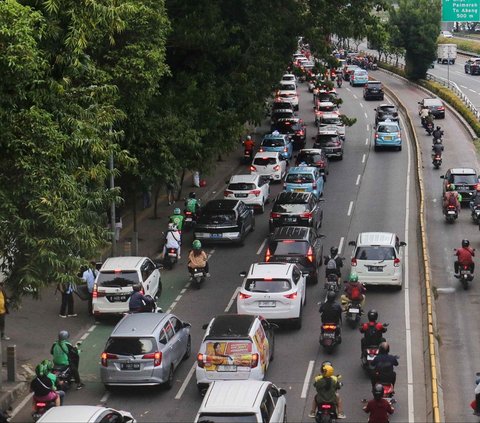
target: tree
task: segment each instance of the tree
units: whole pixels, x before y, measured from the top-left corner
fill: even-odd
[[[441,4],[440,0],[399,0],[398,4],[398,8],[392,8],[390,14],[390,23],[397,28],[392,39],[392,46],[399,47],[405,49],[405,72],[408,78],[414,80],[425,78],[427,71],[429,67],[436,57],[437,38],[440,31],[441,8]]]

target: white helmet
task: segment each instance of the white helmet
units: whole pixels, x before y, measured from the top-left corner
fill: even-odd
[[[176,227],[175,223],[172,222],[168,224],[168,230],[172,231],[176,231],[177,229],[177,225]]]

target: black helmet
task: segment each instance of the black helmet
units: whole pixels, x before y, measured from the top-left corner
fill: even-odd
[[[327,298],[327,302],[333,302],[335,300],[336,296],[335,292],[331,291],[328,291],[326,298]]]
[[[368,311],[367,316],[369,321],[371,322],[375,322],[378,318],[378,313],[375,309],[371,309],[373,310]]]
[[[59,341],[68,340],[69,338],[69,332],[65,330],[61,330],[58,334],[58,339]]]
[[[379,353],[382,354],[388,354],[390,350],[389,344],[386,342],[381,342],[379,346]]]
[[[192,199],[196,198],[196,193],[194,192],[190,192],[189,194],[189,198],[194,198]]]
[[[440,131],[441,129],[440,125],[439,127],[438,125],[436,128],[437,131]]]
[[[137,292],[141,291],[142,287],[143,286],[139,283],[137,283],[133,285],[133,291]]]
[[[384,389],[382,385],[378,383],[373,387],[372,392],[375,399],[379,399],[383,397],[384,391]]]
[[[336,247],[332,247],[331,246],[330,251],[332,257],[337,255],[338,253],[338,248]]]
[[[462,241],[462,247],[465,248],[469,247],[470,243],[469,240],[465,239],[463,240]]]

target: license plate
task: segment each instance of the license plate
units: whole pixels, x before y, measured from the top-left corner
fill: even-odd
[[[236,372],[237,370],[237,366],[231,365],[220,365],[217,367],[217,371],[224,372]]]
[[[115,302],[124,302],[126,301],[128,297],[125,295],[119,295],[117,296],[110,296],[109,299],[110,301]]]
[[[392,137],[390,136],[384,136],[383,139],[386,140],[392,140]]]
[[[192,222],[192,218],[190,217],[186,217],[185,220],[185,222]]]
[[[174,252],[170,252],[169,254],[168,252],[168,256],[172,257],[176,257],[178,255]]]
[[[455,215],[456,213],[456,211],[452,210],[447,211],[447,214],[450,215]]]
[[[285,220],[285,222],[296,222],[297,220],[297,218],[295,217],[286,217]]]
[[[243,193],[241,194],[235,194],[235,197],[238,198],[244,198],[248,196],[248,194]]]
[[[194,277],[202,277],[203,275],[203,273],[194,273]]]
[[[349,313],[356,314],[360,312],[361,311],[357,308],[350,308],[349,311]]]
[[[383,271],[383,267],[381,266],[367,266],[368,271],[381,272]]]
[[[140,363],[122,363],[121,366],[121,370],[140,370]]]
[[[295,192],[305,192],[305,189],[301,188],[303,189],[298,188],[293,190]]]
[[[210,234],[210,237],[213,238],[221,238],[222,236],[222,234],[220,233],[213,233],[215,234]]]
[[[324,336],[326,338],[334,338],[335,336],[335,334],[333,333],[327,332],[329,333],[324,333],[323,337]]]
[[[274,301],[259,301],[259,307],[274,307],[276,306],[276,302]]]

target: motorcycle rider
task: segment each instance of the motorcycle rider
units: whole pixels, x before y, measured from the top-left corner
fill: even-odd
[[[338,278],[341,278],[341,269],[343,266],[343,260],[338,254],[338,248],[336,247],[331,247],[330,250],[330,254],[326,259],[326,272],[325,276],[327,277],[331,274],[334,274],[338,276]]]
[[[174,223],[179,231],[181,232],[183,227],[184,219],[184,217],[181,212],[180,207],[179,209],[178,207],[173,210],[173,215],[170,216],[169,221],[170,223]]]
[[[368,402],[366,406],[362,408],[366,413],[370,413],[368,423],[389,423],[389,415],[393,414],[394,409],[391,405],[387,400],[383,398],[384,389],[381,384],[375,384],[372,390],[372,393],[374,398]]]
[[[475,396],[475,400],[472,403],[472,408],[474,408],[474,410],[473,414],[480,417],[480,372],[475,375],[477,376],[476,381],[475,380],[476,386],[474,392]]]
[[[58,339],[52,346],[50,352],[53,356],[53,364],[61,368],[69,367],[76,384],[77,384],[77,390],[82,389],[85,385],[81,381],[78,369],[79,365],[79,353],[78,348],[72,345],[69,341],[69,332],[65,330],[61,330],[58,335]]]
[[[442,143],[440,142],[434,142],[432,146],[432,158],[435,158],[435,156],[442,156],[442,152],[444,151],[444,147]]]
[[[335,301],[337,295],[332,291],[327,291],[327,298],[326,302],[322,303],[319,309],[319,313],[321,314],[321,320],[322,324],[331,323],[336,325],[336,336],[338,339],[337,343],[341,343],[341,336],[340,336],[342,316],[342,309],[339,303]]]
[[[476,209],[478,209],[480,206],[480,184],[477,184],[475,194],[469,204],[471,210],[473,215]]]
[[[337,419],[345,419],[346,417],[343,411],[343,406],[342,401],[338,393],[338,391],[341,387],[338,376],[334,376],[334,369],[329,362],[322,363],[321,375],[317,375],[314,380],[313,386],[316,388],[316,394],[313,401],[311,411],[308,417],[315,418],[317,410],[319,404],[326,403],[335,404],[337,409]]]
[[[456,188],[454,184],[448,184],[446,188],[446,190],[443,201],[443,208],[444,214],[445,214],[449,205],[451,206],[455,206],[457,213],[461,212],[460,211],[460,207],[462,199],[462,196],[454,189]]]
[[[342,86],[342,82],[343,80],[341,72],[340,71],[337,75],[336,79],[337,87],[341,88],[340,87]]]
[[[347,283],[345,289],[345,293],[341,297],[341,301],[344,311],[347,311],[350,304],[353,301],[359,302],[362,309],[363,309],[365,302],[365,297],[366,289],[364,285],[359,282],[357,272],[351,272]]]
[[[255,144],[250,135],[248,135],[243,143],[245,151],[250,151],[250,155],[253,156],[253,152],[255,145]]]
[[[188,268],[190,273],[192,273],[193,269],[203,269],[207,277],[211,276],[210,275],[209,270],[208,259],[207,255],[203,249],[200,240],[194,240],[192,244],[192,249],[189,253],[188,260]]]
[[[375,369],[374,374],[372,377],[372,383],[373,387],[376,383],[383,383],[395,385],[396,379],[396,373],[394,370],[394,366],[398,366],[398,361],[396,356],[389,354],[390,348],[388,342],[382,342],[379,347],[379,354],[373,359],[372,364],[373,368]]]
[[[181,258],[181,235],[174,223],[168,223],[168,230],[165,235],[165,242],[163,251],[164,257],[167,253],[168,249],[177,249],[178,259],[179,261]]]
[[[57,376],[53,373],[54,365],[52,361],[47,359],[45,359],[39,364],[44,367],[43,368],[43,374],[45,375],[52,381],[54,389],[59,396],[60,398],[60,405],[63,405],[64,395],[65,397],[65,392],[61,389],[62,387],[63,382],[57,378]]]
[[[475,264],[474,266],[473,258],[475,255],[474,250],[470,246],[469,240],[465,239],[462,242],[462,247],[457,250],[455,254],[457,256],[457,260],[455,261],[454,266],[455,275],[458,276],[459,274],[459,266],[468,266],[473,275]]]
[[[372,309],[367,312],[368,321],[369,322],[365,323],[359,328],[360,332],[364,334],[364,336],[361,340],[361,346],[362,358],[365,353],[366,348],[369,346],[377,346],[386,341],[382,334],[388,330],[381,322],[377,322],[378,316],[378,312],[374,309]]]
[[[437,140],[441,140],[444,133],[444,131],[442,131],[440,126],[437,126],[435,130],[432,132],[433,140],[434,144]]]
[[[45,369],[43,365],[39,363],[35,369],[36,377],[31,381],[30,386],[30,391],[33,392],[33,405],[35,408],[35,402],[46,402],[44,403],[54,402],[56,407],[60,406],[61,404],[60,396],[56,390],[54,385],[52,381],[45,373]]]
[[[191,212],[195,216],[195,220],[199,219],[198,218],[201,206],[200,202],[201,201],[196,198],[196,194],[195,192],[191,192],[189,193],[189,197],[185,202],[185,210]]]
[[[426,126],[426,119],[429,115],[430,114],[430,110],[426,106],[422,106],[420,113],[421,122],[424,127]]]
[[[155,307],[155,301],[151,297],[143,295],[142,289],[142,285],[139,283],[137,283],[132,286],[134,293],[130,296],[129,303],[129,312],[133,313],[152,312]]]

